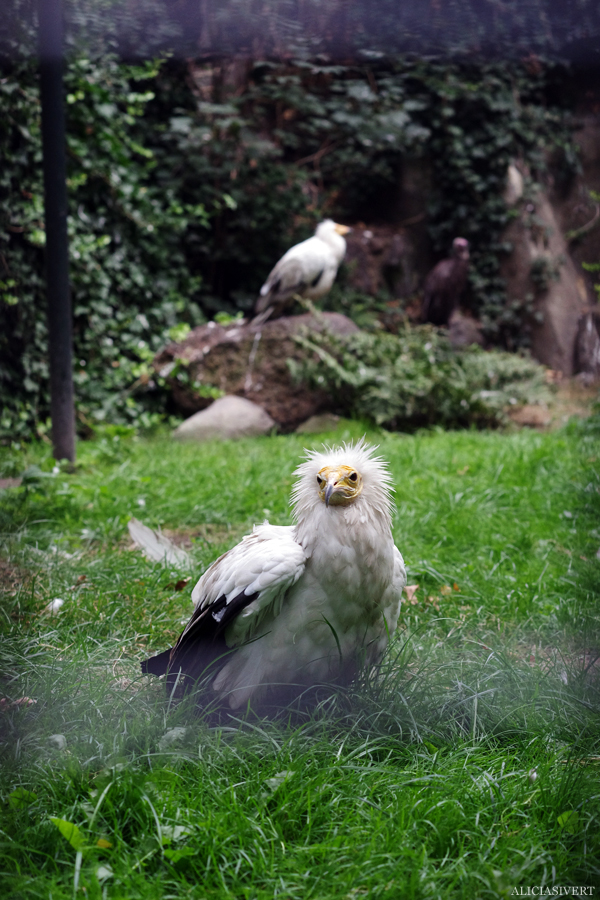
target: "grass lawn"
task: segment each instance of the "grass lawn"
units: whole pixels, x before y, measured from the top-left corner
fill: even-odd
[[[556,895],[570,887],[600,888],[600,612],[600,433],[588,423],[553,432],[370,434],[392,466],[396,487],[395,537],[417,589],[404,601],[398,634],[381,668],[348,691],[326,692],[315,711],[265,722],[251,717],[213,727],[184,703],[168,705],[161,684],[139,675],[139,661],[148,651],[166,648],[190,616],[190,589],[206,565],[260,520],[287,525],[292,474],[304,447],[322,440],[291,435],[199,447],[119,436],[118,431],[80,446],[76,473],[58,469],[44,446],[0,451],[0,478],[27,472],[22,486],[0,491],[0,629],[0,896],[16,898],[283,898],[480,898]],[[153,564],[128,546],[127,521],[132,515],[171,534],[187,548],[193,561],[189,571]],[[42,611],[55,597],[65,602],[54,617]],[[343,437],[358,437],[364,429],[350,423]]]

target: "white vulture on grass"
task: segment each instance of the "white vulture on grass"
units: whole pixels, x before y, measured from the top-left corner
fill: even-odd
[[[374,455],[374,449],[363,442],[306,453],[306,460],[296,470],[297,481],[292,492],[294,526],[257,525],[241,542],[214,562],[201,577],[191,595],[196,609],[174,647],[141,663],[144,674],[167,675],[168,685],[187,687],[200,679],[210,684],[209,693],[220,704],[235,709],[258,702],[265,696],[289,695],[315,684],[326,682],[348,683],[363,665],[378,663],[396,627],[406,575],[402,556],[394,544],[391,529],[391,478],[384,460]]]
[[[295,296],[316,299],[326,294],[331,288],[346,251],[346,242],[342,236],[350,231],[349,227],[327,219],[320,223],[312,237],[290,248],[274,267],[260,291],[260,295],[255,307],[255,313],[259,322],[264,321],[268,318],[280,316],[287,306],[291,305]]]

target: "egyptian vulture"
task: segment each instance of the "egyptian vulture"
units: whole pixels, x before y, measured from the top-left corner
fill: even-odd
[[[255,308],[255,314],[260,321],[280,316],[287,307],[291,306],[296,295],[311,299],[317,299],[327,293],[332,287],[339,266],[346,252],[346,242],[343,236],[351,229],[328,219],[320,223],[312,237],[290,248],[274,267],[261,289]]]
[[[428,275],[425,281],[423,299],[421,311],[421,320],[439,326],[447,326],[453,311],[458,306],[461,295],[466,285],[469,263],[469,243],[465,238],[457,237],[453,242],[451,258],[445,259],[439,262]]]
[[[391,478],[385,462],[364,441],[307,453],[305,461],[296,469],[292,498],[294,526],[259,525],[206,570],[191,593],[195,611],[173,648],[142,662],[143,674],[166,675],[169,689],[192,686],[199,678],[209,685],[209,694],[218,704],[235,710],[250,703],[254,707],[264,697],[290,696],[316,684],[326,682],[349,683],[361,666],[378,662],[396,628],[406,574],[402,556],[394,544],[391,529]]]

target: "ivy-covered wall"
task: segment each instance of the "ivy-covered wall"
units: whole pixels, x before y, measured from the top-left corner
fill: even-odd
[[[324,214],[351,220],[392,217],[390,204],[403,160],[427,158],[434,174],[427,218],[433,250],[441,253],[458,233],[472,241],[473,263],[469,302],[485,323],[488,334],[501,344],[519,324],[514,310],[507,310],[499,270],[502,233],[510,215],[501,199],[509,160],[524,159],[533,178],[542,177],[550,151],[568,174],[576,166],[557,89],[558,70],[537,60],[512,65],[423,62],[405,59],[347,66],[309,62],[245,64],[232,81],[222,61],[193,67],[174,60],[128,66],[105,54],[96,58],[73,56],[66,73],[68,122],[71,270],[75,325],[77,412],[82,427],[98,420],[146,423],[169,408],[148,363],[156,348],[183,325],[193,325],[218,311],[247,312],[272,264],[293,241],[306,237]],[[9,62],[0,79],[0,269],[0,435],[14,439],[44,428],[48,413],[43,264],[44,238],[38,84],[32,62]]]
[[[195,120],[195,100],[187,84],[184,64],[150,63],[138,66],[124,65],[109,56],[96,61],[76,57],[67,68],[69,227],[75,354],[75,378],[78,422],[82,428],[99,421],[148,424],[167,410],[159,385],[150,378],[149,360],[170,335],[177,335],[182,325],[195,325],[227,303],[234,312],[236,286],[257,279],[256,266],[265,265],[282,251],[294,214],[305,204],[295,179],[276,161],[265,160],[260,168],[242,145],[235,127],[222,123],[209,129],[210,142],[205,139],[206,126]],[[44,278],[44,232],[39,93],[35,65],[22,62],[6,68],[0,83],[0,332],[0,436],[11,439],[46,430],[49,411]],[[230,189],[228,184],[233,164],[240,167],[239,188]],[[227,212],[236,213],[230,224]]]

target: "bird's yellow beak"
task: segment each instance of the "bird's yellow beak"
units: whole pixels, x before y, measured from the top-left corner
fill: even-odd
[[[346,465],[334,467],[324,466],[319,472],[317,476],[319,495],[327,507],[331,506],[346,506],[353,502],[361,493],[363,485],[362,477],[355,469]]]
[[[335,223],[335,230],[338,234],[343,235],[350,233],[352,230],[352,228],[343,224]]]

